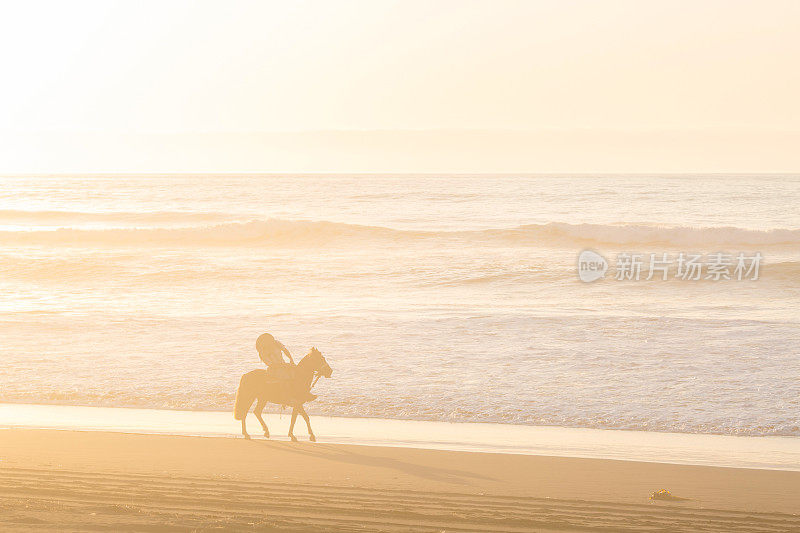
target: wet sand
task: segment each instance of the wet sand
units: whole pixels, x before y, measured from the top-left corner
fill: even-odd
[[[329,417],[312,414],[312,423],[318,436],[326,443],[444,450],[623,460],[728,467],[800,471],[800,437],[761,436],[757,437],[707,434],[672,433],[545,426],[523,426],[506,424],[464,423],[388,419]],[[114,432],[212,437],[240,437],[240,424],[233,420],[231,412],[193,411],[53,405],[0,404],[0,427]],[[290,416],[286,414],[264,414],[274,440],[286,440]],[[255,435],[261,435],[261,428],[252,413],[248,418],[249,431]],[[306,433],[305,424],[301,421],[296,429],[299,435]]]
[[[683,465],[626,461],[362,446],[319,443],[116,433],[19,429],[0,429],[0,529],[60,529],[159,530],[223,528],[299,531],[478,531],[589,530],[637,531],[659,529],[673,531],[786,531],[800,529],[800,472]],[[682,500],[652,502],[650,493],[664,487]]]

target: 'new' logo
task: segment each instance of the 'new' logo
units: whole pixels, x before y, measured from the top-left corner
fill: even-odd
[[[579,254],[577,267],[579,279],[584,282],[592,282],[603,277],[608,269],[608,263],[603,256],[591,250],[584,250]]]

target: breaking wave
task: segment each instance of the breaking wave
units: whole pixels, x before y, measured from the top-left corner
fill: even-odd
[[[56,224],[67,226],[84,223],[135,224],[153,224],[172,225],[183,224],[216,223],[230,221],[234,218],[224,213],[212,212],[192,212],[170,211],[140,212],[99,212],[77,211],[57,211],[0,210],[0,224],[40,224],[52,225]]]
[[[552,223],[541,225],[527,225],[519,228],[523,231],[530,231],[536,233],[544,231],[550,232],[558,238],[574,242],[584,241],[610,245],[622,245],[657,244],[669,246],[786,246],[800,244],[800,229],[780,229],[758,230],[733,227],[707,227],[634,224],[607,225],[599,224],[579,224]]]
[[[175,227],[94,229],[65,228],[49,230],[0,231],[0,243],[7,244],[153,246],[318,246],[330,244],[352,244],[427,241],[457,241],[484,244],[550,245],[555,246],[598,245],[631,247],[654,244],[673,247],[755,247],[794,246],[800,244],[800,229],[781,229],[759,230],[731,227],[705,227],[634,224],[573,224],[558,222],[525,225],[514,228],[462,231],[430,231],[393,229],[385,227],[350,224],[325,221],[300,221],[269,219],[195,226]]]

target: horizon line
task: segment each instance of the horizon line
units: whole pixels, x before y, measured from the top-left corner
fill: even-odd
[[[34,172],[0,172],[0,178],[23,177],[58,177],[145,176],[282,176],[286,175],[301,176],[398,176],[453,177],[457,176],[468,177],[575,177],[610,176],[667,176],[676,177],[689,176],[693,177],[712,176],[769,176],[800,177],[800,170],[794,171],[720,171],[716,172],[700,171],[663,172],[654,170],[646,171],[578,171],[574,172],[562,171],[549,172],[545,171],[493,172],[482,171],[478,172],[452,171],[445,172],[439,171],[410,171],[330,171],[256,171],[216,171],[212,170],[194,171],[162,171],[158,170],[138,172],[100,171],[92,171]]]

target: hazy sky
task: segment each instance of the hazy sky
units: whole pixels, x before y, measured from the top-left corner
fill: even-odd
[[[797,143],[800,121],[800,1],[563,1],[441,1],[119,2],[2,2],[0,17],[0,171],[155,170],[200,170],[463,171],[800,170]],[[361,134],[253,135],[258,132],[318,132],[322,130],[386,130],[370,139]],[[465,168],[459,151],[484,150],[474,168]],[[642,144],[635,154],[624,148],[632,142]],[[515,140],[514,155],[509,154],[509,134]],[[210,134],[198,144],[196,133]],[[403,130],[441,130],[419,133]]]

